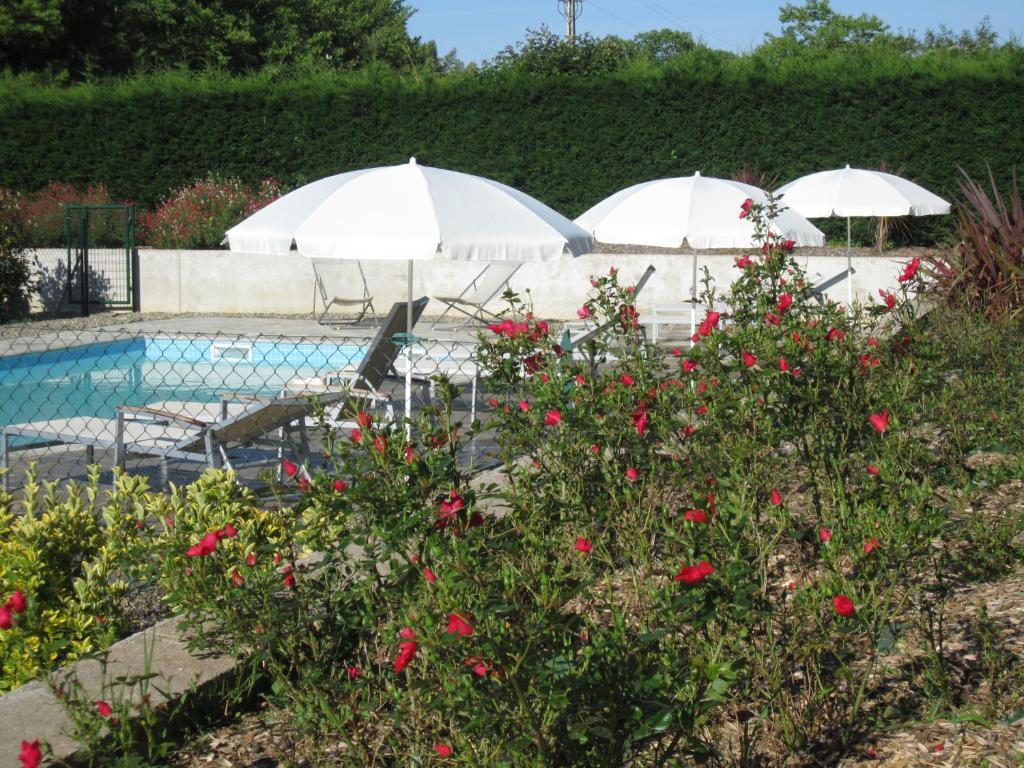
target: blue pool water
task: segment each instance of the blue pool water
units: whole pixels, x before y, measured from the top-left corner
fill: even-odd
[[[140,405],[169,400],[216,403],[224,391],[274,396],[293,378],[319,375],[354,364],[362,358],[365,349],[357,346],[229,339],[195,339],[171,337],[138,337],[129,339],[48,350],[44,352],[0,357],[0,425],[78,416],[113,417],[120,404]]]

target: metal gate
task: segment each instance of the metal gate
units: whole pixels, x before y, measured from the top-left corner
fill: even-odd
[[[88,316],[91,305],[128,308],[138,312],[137,289],[137,264],[135,256],[135,205],[125,204],[105,205],[69,205],[66,209],[66,223],[68,298],[70,304],[80,306],[82,316]]]

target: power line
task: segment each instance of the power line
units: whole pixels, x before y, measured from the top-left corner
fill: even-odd
[[[598,10],[626,24],[639,31],[642,31],[640,27],[631,21],[600,6],[595,3],[591,2],[591,5]]]

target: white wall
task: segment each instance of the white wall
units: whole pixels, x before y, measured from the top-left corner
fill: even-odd
[[[156,312],[302,314],[313,310],[314,274],[310,260],[294,252],[280,257],[239,254],[221,250],[187,251],[143,249],[139,253],[142,310]],[[613,266],[618,267],[623,281],[635,281],[649,263],[658,269],[637,301],[641,313],[656,307],[675,306],[690,293],[693,257],[686,255],[648,255],[642,254],[596,254],[557,262],[525,264],[512,280],[512,286],[521,293],[529,289],[538,315],[555,319],[572,319],[590,289],[589,275],[605,273]],[[457,295],[485,265],[439,259],[415,264],[413,290],[415,296]],[[363,268],[378,311],[383,313],[394,302],[406,299],[406,262],[363,262]],[[854,292],[862,298],[877,294],[878,287],[894,288],[903,261],[884,257],[855,257]],[[360,296],[362,288],[355,262],[316,262],[331,295]],[[708,267],[722,291],[736,275],[734,256],[699,256],[698,265]],[[846,269],[845,258],[811,257],[805,260],[810,275],[832,276]],[[828,292],[838,300],[846,301],[846,282],[841,282]],[[433,301],[426,314],[439,314],[445,307]]]

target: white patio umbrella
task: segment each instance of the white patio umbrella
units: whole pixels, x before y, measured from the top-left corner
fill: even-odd
[[[693,249],[750,247],[754,245],[754,226],[749,219],[739,217],[742,204],[748,198],[762,204],[768,203],[768,195],[759,188],[736,181],[704,176],[696,172],[693,176],[670,178],[640,183],[613,194],[578,217],[575,222],[594,235],[598,242],[674,248],[682,247],[685,241]],[[799,246],[824,244],[824,234],[800,215],[790,210],[783,210],[768,228],[775,236],[792,240]],[[696,300],[697,280],[697,254],[693,250],[691,299]],[[696,305],[691,313],[691,325],[695,325]]]
[[[782,197],[783,204],[807,218],[831,217],[835,216],[846,217],[848,238],[847,261],[848,303],[852,303],[852,282],[851,217],[903,216],[910,215],[916,216],[946,214],[950,209],[950,204],[922,187],[899,176],[875,170],[855,169],[848,165],[842,169],[814,173],[797,179],[779,188],[775,194]]]
[[[592,240],[587,232],[542,203],[520,191],[483,177],[418,165],[413,157],[407,164],[358,170],[325,178],[299,188],[263,208],[228,231],[226,237],[231,251],[275,255],[287,255],[293,243],[304,256],[323,259],[406,260],[409,304],[406,346],[405,416],[411,417],[413,262],[439,257],[467,261],[551,261],[567,253],[575,257],[590,251]]]

